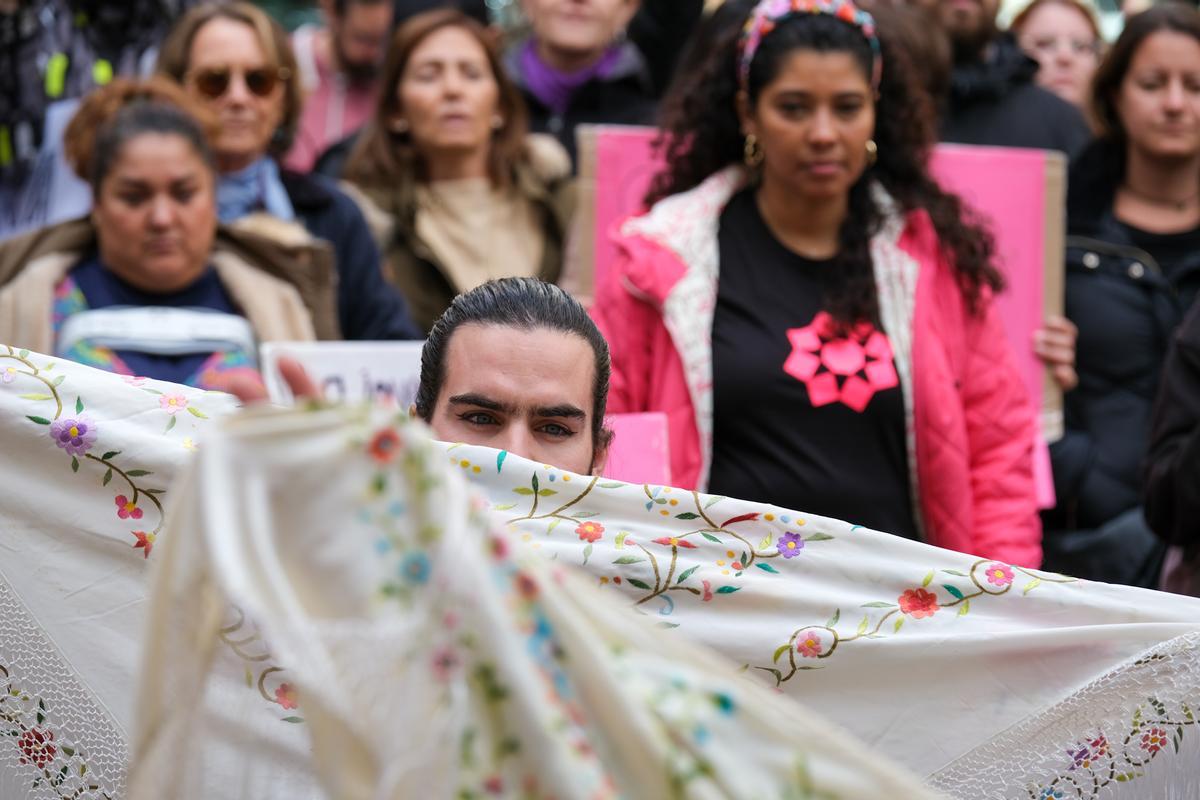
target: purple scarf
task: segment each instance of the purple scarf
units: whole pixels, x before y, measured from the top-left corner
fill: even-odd
[[[620,45],[611,46],[596,63],[577,71],[568,73],[556,69],[545,63],[538,53],[534,42],[530,39],[520,53],[520,63],[526,85],[531,94],[557,115],[565,114],[575,92],[581,87],[593,79],[606,76],[619,59],[621,50]]]

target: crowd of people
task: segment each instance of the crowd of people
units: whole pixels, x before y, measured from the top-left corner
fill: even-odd
[[[241,2],[132,3],[124,42],[108,17],[26,36],[7,50],[31,65],[0,77],[0,342],[124,373],[219,389],[254,381],[260,341],[429,339],[435,390],[415,408],[439,436],[507,449],[584,473],[603,467],[605,412],[664,412],[674,485],[831,516],[966,553],[1110,582],[1194,592],[1200,540],[1194,533],[1200,406],[1200,312],[1189,313],[1200,285],[1200,10],[1170,2],[1130,16],[1115,43],[1104,42],[1093,9],[1082,0],[1034,0],[1001,31],[998,0],[925,0],[906,6],[831,0],[523,0],[520,28],[497,27],[482,3],[322,2],[325,25],[288,32],[257,5]],[[1070,159],[1064,254],[1065,316],[1048,316],[1031,347],[1064,393],[1065,435],[1049,444],[1056,504],[1039,512],[1034,477],[1037,420],[992,298],[1005,289],[990,231],[928,172],[937,142],[1058,150]],[[619,259],[582,306],[562,296],[552,326],[521,317],[522,297],[547,284],[573,285],[580,220],[578,126],[591,123],[658,125],[663,163],[640,212],[614,232]],[[1,36],[49,24],[73,2],[0,3]],[[483,307],[473,290],[518,276]]]

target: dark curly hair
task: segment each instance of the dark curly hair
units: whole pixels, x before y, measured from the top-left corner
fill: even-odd
[[[1003,278],[993,264],[994,239],[957,196],[942,190],[930,176],[927,167],[935,136],[936,113],[928,93],[919,86],[907,53],[881,28],[882,79],[875,111],[878,158],[850,190],[847,216],[841,227],[837,269],[828,272],[824,300],[831,315],[844,326],[863,320],[879,323],[878,301],[869,248],[870,237],[880,229],[885,214],[872,197],[869,184],[877,180],[904,212],[923,209],[929,214],[945,255],[953,265],[969,309],[978,313],[982,294],[1003,289]],[[648,207],[664,197],[689,190],[720,169],[742,161],[744,144],[736,108],[738,39],[753,3],[748,0],[729,0],[708,22],[707,35],[696,39],[686,59],[694,68],[680,73],[663,106],[663,135],[658,142],[668,166],[655,178],[645,201]],[[778,74],[786,57],[798,49],[851,53],[869,80],[872,63],[871,46],[855,26],[829,15],[797,15],[787,19],[763,39],[751,65],[747,90],[751,106]]]

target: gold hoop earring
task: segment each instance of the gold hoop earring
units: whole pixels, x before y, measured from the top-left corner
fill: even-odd
[[[751,169],[759,167],[762,163],[764,159],[764,153],[756,137],[752,134],[748,134],[745,138],[743,154],[744,164]]]
[[[865,145],[865,148],[867,156],[867,167],[873,166],[876,162],[878,157],[878,148],[876,142],[872,139],[868,139]]]

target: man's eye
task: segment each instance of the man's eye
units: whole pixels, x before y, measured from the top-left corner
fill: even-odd
[[[493,415],[483,412],[468,412],[460,415],[460,418],[469,424],[482,426],[498,424]]]
[[[574,435],[574,432],[568,428],[562,425],[554,423],[550,423],[543,426],[541,430],[545,433],[551,436],[564,438]]]

